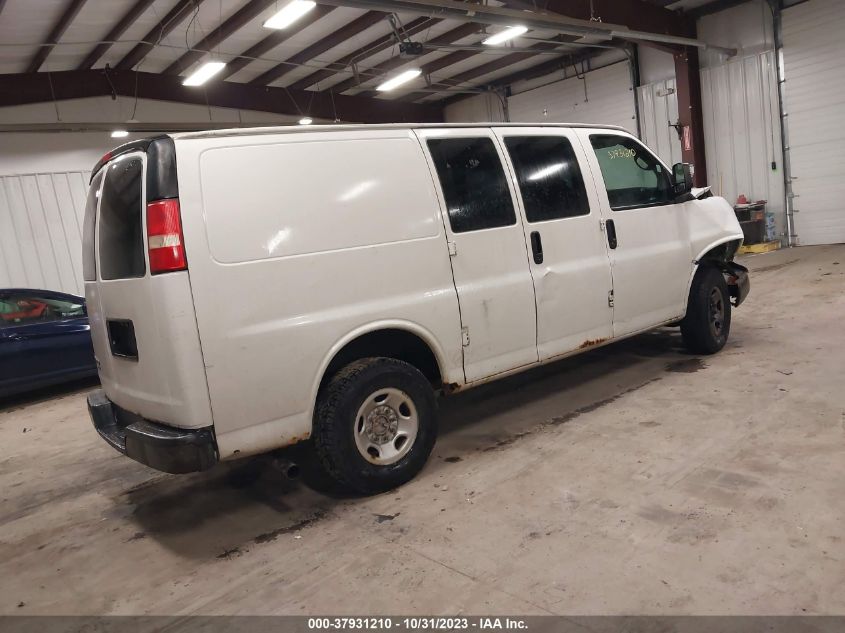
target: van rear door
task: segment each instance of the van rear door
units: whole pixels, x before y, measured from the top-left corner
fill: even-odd
[[[176,178],[175,150],[172,139],[163,137],[126,145],[105,156],[93,179],[86,208],[84,245],[85,291],[98,370],[106,395],[119,406],[150,420],[183,428],[210,427],[212,420],[204,368],[185,257],[186,245],[182,244]]]

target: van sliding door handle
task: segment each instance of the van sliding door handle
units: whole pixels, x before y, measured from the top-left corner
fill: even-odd
[[[617,240],[617,236],[615,228],[615,223],[612,219],[606,221],[606,230],[609,247],[612,249],[616,249],[618,244]]]
[[[541,237],[538,231],[534,231],[530,233],[530,238],[534,263],[539,265],[543,263],[543,253]]]

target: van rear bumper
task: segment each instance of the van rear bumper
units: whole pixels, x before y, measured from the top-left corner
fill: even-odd
[[[177,474],[207,470],[218,462],[218,453],[212,427],[196,429],[181,429],[152,422],[121,408],[110,401],[103,390],[97,390],[88,396],[88,409],[94,426],[99,435],[116,450],[141,463],[160,471]]]

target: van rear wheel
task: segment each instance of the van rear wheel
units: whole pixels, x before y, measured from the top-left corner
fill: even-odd
[[[422,373],[410,364],[392,358],[365,358],[349,364],[333,376],[319,396],[314,419],[314,445],[321,463],[330,476],[344,486],[358,492],[368,494],[390,490],[412,479],[424,466],[433,447],[437,432],[436,405],[433,389]]]
[[[721,350],[726,343],[730,332],[731,320],[731,307],[729,291],[724,277],[720,271],[710,266],[701,266],[696,272],[692,283],[686,316],[681,322],[681,331],[684,344],[690,352],[698,354],[713,354]]]

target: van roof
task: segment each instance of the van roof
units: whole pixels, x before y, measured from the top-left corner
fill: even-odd
[[[573,123],[519,123],[485,122],[483,123],[411,123],[365,124],[295,125],[221,129],[202,131],[177,133],[169,135],[176,139],[183,139],[274,134],[278,133],[291,134],[310,132],[328,132],[362,130],[419,129],[468,128],[515,127],[593,128],[614,130],[631,133],[624,128],[619,126],[595,124]]]

